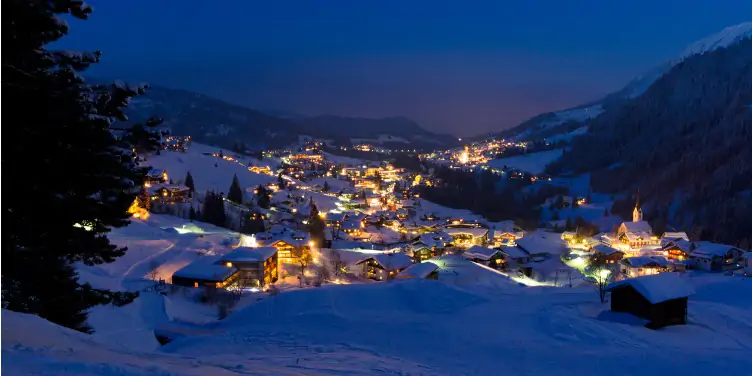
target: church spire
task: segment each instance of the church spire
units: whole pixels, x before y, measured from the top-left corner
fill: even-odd
[[[639,201],[639,191],[638,189],[636,196],[636,201],[635,206],[633,212],[633,222],[638,222],[643,220],[643,214]]]

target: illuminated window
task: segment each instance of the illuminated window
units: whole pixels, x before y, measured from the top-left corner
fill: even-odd
[[[227,262],[226,265],[227,267],[231,267],[233,266],[232,262]]]
[[[194,287],[197,288],[199,287],[199,283],[198,282],[194,282]]]

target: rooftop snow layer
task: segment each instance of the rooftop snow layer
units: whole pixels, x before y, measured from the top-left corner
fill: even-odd
[[[414,264],[410,266],[398,274],[397,278],[425,278],[439,268],[438,265],[429,261],[420,263]]]
[[[501,251],[494,249],[489,248],[476,245],[471,246],[464,254],[466,258],[486,260],[490,260],[495,254],[501,252]]]
[[[694,289],[690,283],[674,273],[661,273],[657,274],[632,278],[612,283],[607,286],[607,290],[611,291],[628,285],[631,286],[653,304],[660,303],[669,300],[687,297],[694,294]]]
[[[233,267],[228,267],[223,264],[217,264],[221,258],[213,256],[204,256],[199,259],[176,271],[173,275],[181,278],[220,282],[225,280],[237,272],[237,269]]]
[[[277,248],[273,247],[259,247],[255,248],[251,247],[238,247],[233,251],[221,257],[221,261],[238,262],[246,262],[265,261],[277,253]]]

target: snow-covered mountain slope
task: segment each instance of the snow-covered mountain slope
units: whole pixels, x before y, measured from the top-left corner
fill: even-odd
[[[43,374],[70,375],[212,375],[238,374],[263,375],[383,375],[392,374],[429,375],[486,375],[501,374],[578,376],[601,374],[642,375],[722,373],[740,375],[749,373],[749,349],[752,345],[752,307],[745,297],[752,293],[751,285],[741,277],[701,275],[686,279],[697,291],[689,300],[688,325],[669,327],[655,331],[643,327],[643,321],[629,315],[610,312],[608,304],[601,304],[593,287],[569,288],[529,287],[500,283],[487,290],[453,280],[411,280],[290,290],[250,305],[198,335],[188,335],[156,350],[138,352],[96,342],[89,336],[57,326],[34,316],[2,311],[2,333],[3,374],[14,375]]]
[[[752,22],[746,22],[728,27],[715,34],[703,38],[687,46],[682,53],[675,58],[662,63],[649,71],[636,77],[621,89],[592,104],[579,106],[565,110],[538,115],[511,129],[499,133],[498,136],[519,140],[527,140],[546,139],[550,141],[555,140],[564,140],[556,136],[569,133],[585,125],[587,121],[598,116],[604,111],[618,106],[626,100],[629,100],[641,95],[657,80],[678,64],[692,56],[707,53],[717,49],[730,46],[752,36]]]

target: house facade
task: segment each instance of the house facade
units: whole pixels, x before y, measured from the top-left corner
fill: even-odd
[[[278,250],[274,247],[238,247],[233,251],[221,257],[219,262],[229,268],[234,268],[238,270],[237,277],[237,284],[242,287],[262,287],[278,281]]]
[[[394,253],[386,253],[374,255],[366,258],[355,264],[361,267],[361,273],[362,277],[375,280],[382,281],[394,279],[399,272],[410,267],[413,263],[413,259],[405,254],[400,252]]]
[[[697,269],[707,271],[718,272],[737,269],[742,267],[742,256],[746,253],[739,248],[733,246],[708,242],[697,242],[696,245],[689,255],[689,261],[691,266]]]

